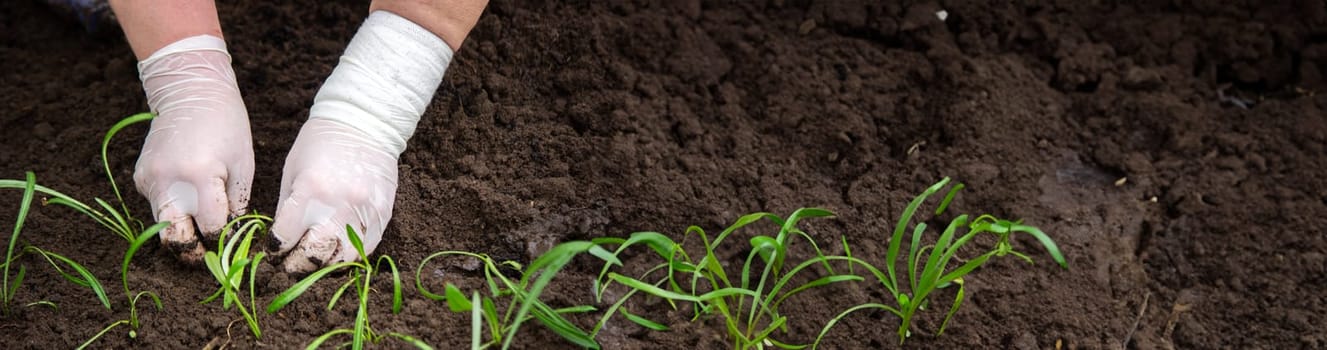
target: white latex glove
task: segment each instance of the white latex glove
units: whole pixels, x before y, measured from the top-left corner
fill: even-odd
[[[163,244],[180,255],[181,260],[193,263],[201,262],[204,252],[200,237],[215,238],[231,215],[241,215],[247,208],[254,168],[254,161],[247,113],[239,92],[224,41],[218,37],[205,35],[187,38],[166,46],[138,64],[149,107],[156,113],[135,168],[135,188],[151,202],[155,219],[174,223],[160,234]]]
[[[273,227],[278,254],[287,254],[284,265],[286,271],[300,273],[333,263],[359,259],[349,239],[345,228],[348,224],[360,236],[367,254],[376,248],[391,217],[397,185],[397,161],[439,84],[451,58],[452,50],[443,40],[411,21],[386,11],[374,11],[366,20],[348,46],[338,65],[315,97],[309,120],[303,127],[286,160],[280,197]]]

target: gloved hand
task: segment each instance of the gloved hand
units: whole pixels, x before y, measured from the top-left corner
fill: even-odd
[[[163,244],[180,255],[181,260],[194,263],[200,262],[205,251],[199,237],[216,238],[230,215],[242,215],[247,208],[254,168],[252,145],[247,113],[239,92],[224,41],[218,37],[202,35],[187,38],[163,47],[139,63],[140,75],[151,111],[156,113],[135,168],[134,180],[137,190],[150,201],[155,219],[174,223],[160,234]]]
[[[451,58],[452,50],[442,39],[411,21],[386,11],[374,11],[366,20],[348,46],[338,65],[320,90],[310,111],[309,121],[304,125],[285,162],[281,192],[273,228],[278,255],[287,254],[283,265],[288,272],[307,272],[325,265],[359,258],[344,229],[348,224],[360,236],[367,254],[376,248],[391,217],[397,183],[397,161],[439,83]]]
[[[327,263],[357,259],[357,254],[346,235],[346,226],[350,225],[361,238],[367,253],[375,249],[391,216],[397,184],[397,155],[379,147],[368,135],[356,129],[332,120],[311,118],[302,128],[288,156],[284,169],[279,204],[273,229],[281,253],[290,252],[285,262],[287,271],[307,272]],[[290,251],[297,243],[300,248]]]

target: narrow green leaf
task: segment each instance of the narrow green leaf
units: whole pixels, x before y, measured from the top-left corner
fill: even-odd
[[[851,258],[852,254],[851,249],[846,238],[846,235],[842,235],[841,238],[842,245],[844,252],[844,256]],[[855,274],[854,268],[854,264],[848,264],[849,274]]]
[[[934,248],[930,253],[923,271],[922,281],[919,282],[919,289],[928,289],[933,287],[940,281],[939,277],[944,271],[948,261],[940,259],[948,249],[953,240],[957,228],[966,224],[967,215],[961,215],[952,221],[938,239]],[[922,296],[918,295],[919,300]]]
[[[951,188],[935,211],[935,215],[938,216],[944,212],[960,190],[962,190],[966,185],[962,183],[958,183]]]
[[[584,252],[597,245],[587,241],[573,241],[557,245],[544,254],[532,261],[523,275],[520,284],[525,285],[534,271],[539,271],[537,280],[530,284],[529,290],[522,299],[514,320],[503,343],[503,349],[509,348],[518,330],[545,287],[560,270],[564,266],[578,253]],[[560,336],[581,346],[598,349],[598,345],[587,333],[572,326],[567,332],[557,332]],[[556,313],[548,316],[555,317]]]
[[[107,151],[111,140],[120,130],[128,126],[144,121],[153,119],[155,115],[151,113],[139,113],[125,118],[116,123],[110,128],[104,137],[101,146],[101,156],[104,170],[118,201],[122,204],[124,213],[128,215],[129,211],[122,196],[109,165],[109,160],[107,156]],[[115,210],[109,210],[114,214]]]
[[[266,309],[268,313],[275,313],[304,293],[313,284],[328,274],[339,269],[354,266],[356,266],[357,262],[343,262],[328,266],[314,272],[278,295],[273,300]]]
[[[112,323],[106,327],[75,349],[81,350],[86,348],[96,340],[103,336],[107,332],[116,327],[122,325],[126,325],[130,322],[126,320],[119,320]]]
[[[105,308],[109,310],[111,309],[110,303],[103,286],[100,282],[91,272],[81,265],[72,260],[60,255],[44,251],[39,252],[48,258],[55,258],[77,272],[80,278],[73,278],[69,275],[64,273],[59,267],[52,263],[61,273],[66,279],[89,288],[93,291],[98,300],[102,303]]]
[[[252,261],[246,257],[242,257],[237,260],[232,262],[230,266],[227,270],[228,278],[232,281],[231,285],[235,287],[240,286],[240,279],[243,275],[243,269]]]
[[[561,316],[557,310],[553,310],[543,303],[535,300],[532,304],[532,310],[531,315],[547,328],[567,340],[582,347],[597,349],[600,347],[589,334],[568,320]]]
[[[207,304],[212,302],[216,300],[217,298],[222,296],[225,291],[225,287],[219,287],[215,292],[200,302],[200,304]]]
[[[257,270],[261,260],[267,255],[261,251],[254,255],[253,263],[250,265],[249,280],[250,308],[254,312],[248,316],[252,319],[250,322],[255,333],[255,338],[260,338],[261,336],[259,332],[256,303],[256,291],[257,287],[255,282],[257,274]]]
[[[482,336],[482,324],[481,307],[471,307],[471,350],[479,350]],[[481,300],[478,291],[472,292],[471,300],[468,305],[481,304]],[[494,335],[498,334],[498,331],[494,331]]]
[[[786,316],[778,316],[773,318],[773,321],[760,332],[750,339],[754,343],[764,343],[764,339],[765,341],[771,333],[778,329],[786,324],[787,320]]]
[[[772,254],[775,254],[778,248],[778,243],[775,238],[767,236],[755,236],[750,239],[750,244],[753,252],[757,253],[761,257],[763,262],[767,264],[773,259]]]
[[[17,295],[17,290],[21,285],[23,280],[25,276],[26,269],[24,265],[19,265],[19,270],[8,292],[7,298],[10,299]],[[5,300],[6,303],[10,300]]]
[[[321,345],[332,337],[337,335],[346,334],[351,334],[354,332],[349,329],[336,329],[327,332],[314,339],[311,343],[306,346],[305,350],[314,350],[318,349]]]
[[[632,234],[628,240],[621,245],[628,246],[638,243],[644,243],[654,251],[658,255],[663,258],[667,259],[671,258],[673,249],[678,244],[666,236],[657,232],[637,232]]]
[[[348,223],[345,228],[348,237],[359,256],[361,261],[362,260],[367,263],[368,260],[361,239],[354,229]]]
[[[878,309],[888,311],[898,316],[902,317],[902,314],[899,310],[884,304],[872,303],[866,303],[849,308],[830,320],[822,329],[811,346],[812,349],[816,349],[823,338],[829,331],[832,328],[843,319],[855,312],[867,309]]]
[[[790,344],[783,343],[771,338],[767,338],[764,340],[768,341],[776,347],[787,350],[797,350],[804,349],[810,346],[809,344],[798,345]]]
[[[1025,225],[1018,224],[1011,226],[1011,230],[1017,232],[1024,232],[1029,234],[1036,238],[1047,250],[1054,260],[1064,269],[1068,269],[1067,262],[1054,241],[1037,227]]]
[[[63,205],[84,213],[94,212],[92,207],[60,192],[39,184],[34,184],[33,189],[40,193],[53,197],[45,200],[45,204],[56,204]],[[0,179],[0,188],[6,188],[23,190],[27,187],[26,182],[22,180]],[[58,204],[56,201],[60,201]]]
[[[367,309],[368,278],[372,277],[367,275],[368,271],[366,272],[364,284],[359,288],[363,288],[359,292],[359,305],[357,309],[354,325],[354,329],[352,341],[354,350],[362,350],[369,332],[367,324],[368,320]]]
[[[454,251],[444,251],[431,254],[421,261],[416,270],[415,279],[416,289],[427,298],[433,300],[438,301],[446,299],[443,295],[433,293],[424,286],[423,279],[423,271],[430,261],[436,258],[451,255],[458,255],[478,259],[483,262],[487,272],[487,269],[493,266],[492,260],[482,255],[468,252]],[[495,289],[497,286],[490,286]],[[490,279],[488,283],[493,283]]]
[[[10,287],[9,280],[9,271],[14,261],[14,253],[23,224],[27,218],[34,195],[36,183],[35,174],[31,172],[25,172],[26,180],[23,186],[23,194],[15,224],[9,241],[3,266],[3,278],[4,288],[0,289],[9,292],[4,296],[3,305],[4,310],[9,310],[9,303],[13,300],[19,283],[14,283],[13,287]]]
[[[905,209],[899,221],[896,225],[888,246],[885,259],[889,280],[885,285],[895,295],[899,295],[899,289],[894,265],[898,258],[904,233],[913,217],[915,212],[925,199],[936,192],[951,180],[947,177],[928,188],[921,194],[914,198]]]
[[[393,302],[392,307],[393,313],[399,313],[403,306],[403,301],[402,284],[398,268],[393,259],[385,255],[381,255],[378,260],[379,264],[383,261],[387,262],[391,272],[393,289],[392,298]]]
[[[578,306],[574,306],[556,309],[552,310],[553,312],[558,314],[577,313],[585,313],[597,311],[597,308],[589,305],[580,305]]]
[[[937,336],[942,335],[947,326],[954,315],[958,310],[965,296],[964,291],[964,279],[960,278],[951,281],[959,286],[959,288],[956,293],[955,299],[942,324],[937,332]]]
[[[219,256],[214,251],[207,251],[204,256],[204,261],[205,265],[219,284],[224,288],[227,287],[225,275],[226,275],[225,271],[222,267]]]
[[[835,283],[846,282],[861,282],[865,280],[863,277],[854,275],[833,275],[820,278],[801,285],[791,290],[784,294],[780,295],[773,305],[772,308],[776,310],[783,300],[807,290]]]
[[[171,224],[168,220],[152,225],[137,236],[129,245],[123,258],[121,269],[122,282],[126,295],[130,294],[130,289],[127,280],[129,264],[136,253],[146,242],[155,236],[163,229]]]
[[[588,253],[603,260],[607,263],[613,265],[622,265],[622,262],[618,259],[614,253],[610,252],[602,247],[596,244],[591,243],[591,245],[588,249]]]
[[[982,265],[992,256],[994,255],[994,252],[989,252],[970,260],[956,269],[940,278],[941,281],[952,281],[961,278]]]
[[[753,297],[757,296],[755,292],[749,290],[737,288],[725,288],[709,292],[699,296],[682,294],[666,290],[632,278],[615,273],[610,273],[609,277],[622,284],[662,298],[694,302],[703,302],[715,299],[738,295]]]
[[[325,308],[329,311],[331,311],[339,300],[350,287],[355,285],[359,278],[358,271],[353,272],[354,276],[341,285],[329,300]]]
[[[671,329],[667,326],[662,324],[634,314],[630,312],[627,309],[623,308],[619,310],[625,318],[637,324],[646,328],[657,331],[667,331]]]
[[[501,340],[502,328],[499,322],[498,313],[497,313],[495,304],[491,298],[484,297],[481,304],[484,314],[489,323],[492,338],[495,342]]]
[[[685,261],[670,261],[668,267],[676,272],[684,273],[688,273],[687,274],[696,272],[700,270],[700,267],[697,266]]]
[[[261,225],[261,223],[256,221],[249,221],[242,224],[225,248],[226,257],[248,257],[251,243],[257,225]]]
[[[910,269],[909,271],[910,290],[916,290],[920,273],[917,269],[921,248],[921,238],[927,226],[924,222],[919,222],[914,229],[907,259],[908,265]],[[892,265],[894,262],[887,262]]]
[[[434,348],[421,340],[408,335],[403,334],[399,333],[392,332],[387,335],[393,337],[394,337],[416,347],[418,349],[429,350],[433,350]]]
[[[452,312],[465,312],[473,310],[473,305],[458,287],[448,282],[445,286],[445,299],[449,307]]]
[[[45,306],[50,308],[54,310],[58,310],[58,305],[53,302],[46,300],[40,300],[24,304],[25,307]]]
[[[128,222],[125,217],[118,213],[114,207],[100,198],[94,198],[94,202],[107,211],[106,213],[112,217],[119,231],[125,232],[126,234],[130,232]]]

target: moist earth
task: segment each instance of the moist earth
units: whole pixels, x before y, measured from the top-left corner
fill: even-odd
[[[965,303],[943,336],[935,336],[939,310],[922,316],[906,348],[1327,348],[1327,180],[1324,72],[1327,67],[1327,12],[1322,1],[1065,2],[1061,1],[710,1],[595,2],[493,1],[459,53],[402,158],[394,218],[377,253],[397,258],[409,284],[422,258],[438,250],[467,250],[525,263],[558,242],[658,230],[680,241],[689,224],[717,232],[745,213],[764,211],[785,215],[800,207],[823,207],[838,215],[801,224],[823,247],[836,247],[842,235],[853,245],[853,255],[881,264],[890,230],[909,199],[946,175],[968,185],[950,210],[1021,219],[1050,233],[1069,259],[1069,270],[1060,269],[1026,236],[1014,244],[1037,262],[997,259],[968,278]],[[0,177],[17,179],[34,170],[40,183],[81,199],[112,198],[97,150],[104,131],[120,117],[147,110],[131,52],[119,32],[91,33],[37,1],[0,1]],[[318,88],[366,13],[366,1],[220,1],[220,15],[252,125],[257,164],[252,208],[271,214],[277,200],[282,163]],[[352,325],[352,303],[324,309],[337,284],[325,282],[279,313],[261,315],[264,337],[255,340],[234,311],[199,302],[217,287],[206,270],[184,265],[154,242],[132,263],[131,286],[161,294],[164,310],[140,306],[142,326],[134,340],[118,327],[93,344],[99,348],[299,348],[327,330]],[[59,308],[23,307],[0,322],[3,348],[65,348],[75,346],[128,314],[126,302],[112,290],[113,311],[27,256],[28,275],[15,303],[49,300]],[[67,208],[50,206],[35,209],[22,235],[26,241],[83,262],[114,291],[125,242]],[[656,333],[615,317],[597,338],[607,348],[729,348],[721,319],[690,320],[690,311],[641,297],[627,307],[673,327]],[[460,348],[469,343],[468,318],[407,288],[403,312],[391,314],[386,275],[378,275],[370,313],[374,330],[409,334],[440,348]],[[797,297],[780,309],[792,318],[780,341],[807,344],[838,311],[888,295],[877,283],[832,285]],[[826,348],[898,347],[893,315],[867,312],[848,317],[826,336]],[[555,307],[595,303],[589,286],[601,263],[581,256],[559,275],[544,298]],[[112,142],[109,161],[133,212],[148,218],[148,204],[128,187],[146,127],[136,125]],[[428,265],[423,278],[434,290],[446,279],[469,290],[482,288],[481,274],[462,261]],[[518,348],[568,348],[572,345],[532,323],[519,333]],[[262,305],[296,280],[264,264],[257,294]],[[20,192],[0,192],[0,212],[16,213]],[[628,254],[629,272],[654,263],[650,254]],[[719,252],[739,262],[742,247]]]

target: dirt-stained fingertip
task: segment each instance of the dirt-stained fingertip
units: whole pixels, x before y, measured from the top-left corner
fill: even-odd
[[[192,244],[184,242],[164,242],[166,246],[169,250],[177,253],[180,261],[188,265],[196,267],[203,266],[203,262],[206,250],[200,242],[195,241]]]
[[[322,262],[320,259],[305,256],[301,249],[294,249],[284,260],[283,269],[286,273],[302,277],[314,271],[320,267]]]
[[[279,255],[283,253],[280,250],[283,243],[281,240],[274,235],[270,235],[267,239],[267,253],[274,255]]]

